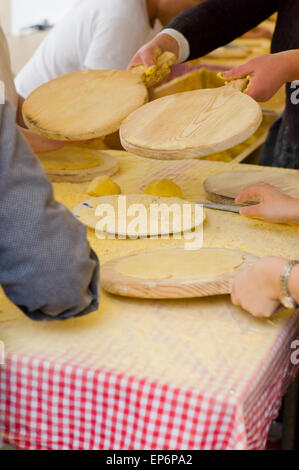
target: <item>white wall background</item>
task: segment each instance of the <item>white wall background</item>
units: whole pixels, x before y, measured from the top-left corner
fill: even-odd
[[[12,34],[18,34],[22,28],[41,22],[46,19],[53,24],[57,23],[66,13],[78,3],[78,0],[11,0]],[[2,2],[6,2],[9,0],[0,0]]]

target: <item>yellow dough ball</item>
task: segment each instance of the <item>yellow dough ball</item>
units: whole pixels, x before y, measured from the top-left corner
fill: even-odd
[[[177,184],[170,180],[166,179],[161,179],[163,180],[155,180],[149,183],[146,187],[144,191],[145,194],[156,196],[167,197],[174,197],[183,198],[183,194],[181,189]]]
[[[121,190],[119,186],[119,185],[114,182],[107,176],[102,175],[95,178],[90,184],[87,191],[90,196],[96,197],[100,197],[108,195],[116,195],[121,194]]]

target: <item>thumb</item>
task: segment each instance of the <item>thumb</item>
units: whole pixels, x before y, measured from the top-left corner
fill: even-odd
[[[140,49],[139,50],[134,56],[130,62],[128,66],[128,70],[129,69],[138,65],[144,65],[145,67],[149,67],[153,65],[154,65],[155,53],[155,49],[157,49],[153,47],[149,44]]]
[[[240,210],[240,214],[247,217],[260,217],[261,215],[261,210],[262,204],[256,204],[250,206],[241,208]]]
[[[143,63],[147,69],[155,64],[156,55],[158,54],[156,50],[157,49],[150,48],[148,48],[141,52],[142,65]]]
[[[249,63],[248,62],[246,63],[241,65],[237,67],[232,68],[232,69],[222,73],[223,78],[232,79],[239,78],[243,78],[250,74],[252,71]]]

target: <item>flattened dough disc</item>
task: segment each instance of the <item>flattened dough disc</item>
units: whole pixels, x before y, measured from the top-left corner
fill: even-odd
[[[119,167],[118,163],[114,156],[106,154],[104,151],[89,149],[73,146],[66,146],[58,150],[50,152],[42,153],[38,155],[40,161],[49,179],[53,182],[59,182],[63,181],[70,182],[80,182],[89,181],[96,177],[96,176],[103,175],[111,176],[117,172]]]
[[[133,153],[146,157],[160,159],[187,159],[204,156],[228,149],[246,140],[257,130],[262,120],[262,112],[260,106],[252,98],[229,86],[224,86],[219,88],[190,91],[164,97],[151,102],[132,112],[122,124],[120,130],[121,142],[125,149]]]
[[[202,208],[195,204],[179,198],[171,197],[162,197],[139,194],[130,194],[132,195],[112,196],[93,198],[78,205],[73,211],[75,216],[85,225],[100,232],[113,235],[132,238],[145,238],[149,236],[156,237],[160,235],[166,235],[175,233],[188,232],[195,228],[203,224],[205,216],[202,211]],[[105,208],[105,212],[99,215],[95,212],[97,208]],[[107,217],[112,217],[108,221]]]
[[[238,272],[244,268],[244,264],[250,264],[257,260],[256,256],[241,251],[216,248],[202,248],[201,250],[189,251],[182,249],[158,250],[112,260],[102,266],[101,275],[102,287],[109,292],[118,295],[132,297],[158,299],[165,298],[183,298],[200,297],[230,293],[233,279]]]
[[[263,182],[273,185],[287,194],[295,198],[299,198],[299,171],[297,170],[286,171],[283,173],[276,170],[266,169],[267,170],[245,171],[225,172],[214,175],[206,179],[203,185],[209,201],[231,204],[233,203],[235,199],[247,185]]]
[[[43,85],[37,89],[28,97],[23,106],[23,114],[26,125],[36,133],[51,139],[65,141],[77,141],[93,139],[111,134],[118,129],[122,121],[131,112],[148,101],[148,92],[141,76],[133,72],[116,70],[112,71],[106,70],[93,71],[88,70],[73,73],[60,77]]]

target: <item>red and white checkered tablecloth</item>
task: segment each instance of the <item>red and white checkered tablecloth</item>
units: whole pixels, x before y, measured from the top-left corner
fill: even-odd
[[[289,345],[299,332],[298,314],[290,318],[279,330],[274,343],[254,374],[237,384],[235,389],[224,390],[220,383],[203,391],[200,386],[191,388],[125,374],[103,367],[96,368],[83,365],[81,356],[69,358],[69,362],[47,360],[47,354],[32,357],[19,353],[7,353],[6,365],[0,366],[1,430],[6,441],[24,449],[79,449],[132,450],[149,449],[153,450],[240,449],[264,449],[271,420],[276,417],[287,385],[296,371],[290,360],[291,350]]]

